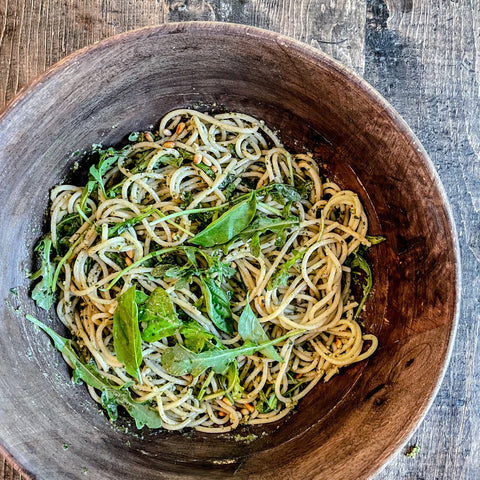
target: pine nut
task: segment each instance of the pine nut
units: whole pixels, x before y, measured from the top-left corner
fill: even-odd
[[[150,142],[153,142],[154,140],[154,139],[151,133],[149,132],[145,132],[144,135],[145,139]]]
[[[178,124],[176,130],[176,134],[178,135],[183,131],[185,127],[185,123],[182,122]]]
[[[250,412],[249,411],[247,408],[242,408],[240,411],[244,416],[249,415]]]
[[[164,136],[168,137],[172,135],[172,132],[168,129],[164,129],[162,132],[163,136]]]
[[[218,170],[216,166],[214,165],[213,165],[209,168],[211,168],[212,172],[216,173]]]
[[[166,148],[173,148],[175,146],[175,142],[171,141],[168,141],[163,144],[163,146]]]
[[[193,160],[193,163],[197,165],[200,163],[202,163],[202,155],[198,153],[195,153]]]
[[[232,402],[227,398],[229,397],[223,397],[221,400],[222,402],[228,406],[233,406]]]
[[[212,167],[212,162],[207,158],[203,158],[203,162],[205,165],[210,167],[211,165]]]
[[[133,259],[134,255],[134,253],[133,249],[129,249],[131,250],[128,250],[125,252],[128,257],[132,259]]]
[[[132,264],[132,260],[127,256],[126,258],[125,256],[125,262],[127,266],[130,266]]]
[[[246,402],[245,407],[250,413],[253,413],[255,409],[255,408],[252,404],[248,403],[247,404]]]

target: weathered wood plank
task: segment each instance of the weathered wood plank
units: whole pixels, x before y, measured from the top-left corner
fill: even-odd
[[[253,0],[243,1],[221,0],[213,0],[209,2],[202,0],[181,1],[177,0],[167,0],[167,21],[210,20],[247,24],[275,31],[289,36],[318,48],[359,72],[363,73],[364,61],[364,35],[365,5],[363,0],[345,0],[334,2],[327,0]]]
[[[83,2],[72,0],[0,0],[0,73],[0,109],[10,101],[20,89],[26,86],[36,76],[67,55],[83,47],[118,33],[140,27],[162,23],[164,19],[164,6],[162,2],[128,2],[121,0],[90,0]]]
[[[479,404],[478,364],[480,359],[478,294],[480,283],[478,259],[480,259],[480,179],[479,96],[478,29],[479,15],[477,2],[424,2],[408,0],[396,1],[368,0],[365,77],[390,101],[406,120],[424,145],[436,166],[452,205],[460,237],[463,261],[463,306],[460,317],[459,329],[451,363],[442,386],[429,413],[410,441],[419,445],[422,449],[414,460],[398,454],[375,479],[475,479],[480,477]]]

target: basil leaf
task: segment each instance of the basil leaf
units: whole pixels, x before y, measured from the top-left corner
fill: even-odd
[[[357,251],[353,260],[351,263],[352,270],[357,267],[365,273],[366,277],[365,281],[362,287],[363,289],[363,296],[355,313],[354,319],[358,318],[364,306],[368,296],[373,286],[373,275],[370,267],[368,263],[365,258],[361,256]]]
[[[280,267],[271,277],[267,285],[267,290],[272,290],[281,286],[286,286],[289,276],[289,270],[298,260],[302,258],[305,253],[305,249],[304,251],[296,252],[294,250],[294,254],[292,258],[284,263]]]
[[[216,339],[215,335],[209,332],[202,327],[195,321],[189,321],[182,324],[180,328],[180,333],[183,334],[185,347],[196,353],[198,353],[205,349],[206,346],[210,343],[209,340]]]
[[[224,374],[230,365],[238,356],[249,355],[285,340],[304,331],[296,330],[290,332],[283,336],[259,345],[255,345],[247,343],[240,347],[232,349],[221,349],[216,347],[211,350],[199,353],[194,353],[178,343],[172,347],[167,347],[162,354],[161,361],[163,367],[170,375],[177,376],[181,376],[190,373],[195,377],[199,375],[210,367],[215,373]]]
[[[247,293],[247,303],[238,321],[238,332],[245,342],[252,342],[256,344],[264,343],[269,341],[269,338],[254,313],[249,304],[249,299]],[[267,357],[279,362],[283,362],[282,357],[278,354],[273,346],[269,346],[262,350],[260,352]]]
[[[178,318],[171,300],[167,292],[161,287],[157,287],[150,295],[143,305],[143,309],[139,318],[139,322],[147,324],[140,337],[145,341],[151,343],[175,334],[178,328],[182,323]]]
[[[230,301],[227,295],[217,283],[211,278],[202,277],[203,292],[205,299],[207,313],[214,324],[221,330],[229,334],[233,334],[233,319],[230,307]]]
[[[83,380],[85,383],[102,392],[102,397],[107,401],[111,411],[106,413],[113,413],[113,403],[123,406],[134,419],[139,429],[145,425],[151,428],[160,428],[162,424],[161,418],[156,411],[144,403],[136,402],[131,396],[130,392],[125,388],[127,384],[123,386],[118,386],[113,384],[97,370],[93,364],[85,365],[79,358],[73,348],[70,340],[62,337],[40,321],[34,317],[26,314],[26,318],[37,325],[49,335],[53,341],[55,346],[62,354],[68,358],[74,367],[73,375],[77,380]]]
[[[205,247],[212,247],[216,245],[220,245],[226,243],[233,238],[248,226],[254,217],[256,210],[256,199],[255,192],[252,192],[247,199],[239,203],[228,210],[216,220],[190,240],[193,243]]]
[[[41,268],[29,278],[32,280],[40,279],[33,289],[32,294],[32,299],[36,302],[37,306],[45,310],[49,310],[55,301],[56,297],[55,291],[56,287],[54,274],[55,272],[55,264],[50,259],[52,243],[50,235],[47,235],[41,239],[35,250],[41,261]]]
[[[141,376],[139,367],[142,362],[141,339],[138,321],[138,309],[135,301],[136,293],[135,286],[131,286],[125,293],[118,297],[118,304],[113,319],[113,329],[114,349],[118,360],[123,363],[128,374],[141,381]]]

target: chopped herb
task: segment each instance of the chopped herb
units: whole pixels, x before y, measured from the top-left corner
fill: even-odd
[[[406,448],[405,456],[406,456],[410,458],[414,458],[418,453],[420,449],[420,447],[416,444],[410,446]]]

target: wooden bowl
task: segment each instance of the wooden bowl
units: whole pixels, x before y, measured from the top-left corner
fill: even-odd
[[[459,290],[458,247],[451,215],[441,183],[423,148],[400,116],[362,79],[318,51],[280,35],[244,26],[210,23],[168,24],[123,34],[86,48],[54,66],[13,102],[0,119],[1,225],[0,235],[1,295],[0,349],[2,356],[0,371],[0,436],[3,452],[26,474],[39,479],[173,479],[196,478],[279,479],[361,479],[370,476],[403,444],[426,411],[438,387],[448,358],[454,332]],[[87,150],[92,143],[117,144],[130,131],[148,127],[170,109],[212,103],[257,116],[279,130],[285,144],[295,150],[304,146],[315,153],[335,180],[359,193],[367,209],[373,234],[384,234],[388,240],[374,249],[375,288],[366,310],[366,328],[379,336],[380,348],[372,358],[348,369],[327,383],[318,385],[300,404],[296,413],[273,425],[221,435],[140,431],[134,434],[110,425],[84,388],[72,385],[70,371],[45,336],[23,318],[27,312],[49,322],[47,313],[38,311],[28,295],[27,271],[32,267],[32,246],[39,237],[50,188],[66,179],[77,157],[74,152]],[[259,436],[251,442],[241,439],[251,432]],[[51,324],[62,333],[59,321],[51,316]]]

